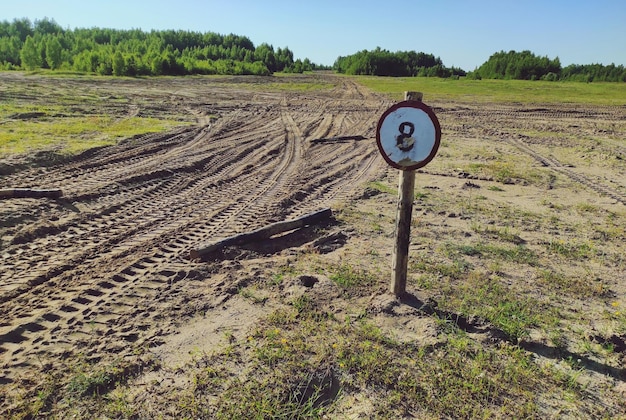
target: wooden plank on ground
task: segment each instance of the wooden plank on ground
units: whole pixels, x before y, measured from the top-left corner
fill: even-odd
[[[60,198],[63,194],[61,189],[41,189],[19,188],[12,188],[10,189],[0,189],[0,199],[13,198]]]
[[[227,246],[239,245],[269,238],[274,235],[289,231],[319,222],[328,219],[332,216],[332,212],[330,208],[326,208],[291,220],[283,221],[274,223],[253,231],[239,234],[226,238],[216,242],[204,244],[190,251],[190,259],[197,259],[223,248]]]

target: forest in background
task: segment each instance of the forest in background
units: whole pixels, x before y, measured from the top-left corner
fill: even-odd
[[[124,30],[101,28],[88,28],[64,29],[53,20],[46,18],[32,22],[27,17],[11,21],[0,21],[0,70],[27,70],[46,69],[121,76],[214,74],[243,75],[267,75],[277,72],[297,73],[331,68],[313,63],[307,58],[294,60],[293,52],[287,47],[274,49],[272,45],[265,43],[256,46],[248,37],[234,34],[224,35],[211,32],[204,33],[179,30],[143,31],[138,29]],[[608,65],[594,64],[561,66],[559,58],[540,57],[529,51],[501,51],[494,54],[484,63],[473,71],[467,72],[460,68],[446,67],[440,58],[423,52],[407,51],[392,52],[378,47],[372,51],[364,50],[348,56],[337,58],[332,69],[342,74],[405,77],[428,77],[486,79],[503,79],[596,82],[626,82],[626,68],[622,65]]]
[[[471,78],[530,80],[596,82],[626,82],[626,68],[622,65],[617,66],[613,64],[609,65],[593,64],[587,65],[578,65],[574,64],[562,67],[559,58],[551,59],[545,56],[540,57],[527,50],[520,52],[512,51],[506,52],[502,51],[494,54],[483,64],[473,72],[467,74]]]
[[[446,68],[440,58],[433,55],[421,52],[409,51],[402,51],[393,53],[378,47],[372,51],[363,50],[355,54],[343,57],[339,57],[334,63],[333,68],[336,72],[353,75],[371,75],[380,76],[411,77],[415,76],[440,77],[465,76],[466,73],[460,68]]]
[[[463,76],[473,79],[539,80],[554,81],[607,82],[626,82],[626,68],[622,65],[617,66],[613,64],[607,66],[599,64],[583,65],[570,65],[563,68],[558,57],[554,59],[538,56],[528,50],[520,52],[512,51],[506,52],[502,51],[494,54],[484,63],[472,72],[466,72],[459,68],[445,66],[439,57],[428,54],[411,51],[391,52],[387,50],[377,48],[371,51],[364,50],[349,56],[338,58],[335,62],[333,68],[336,72],[355,75],[394,76],[400,77],[423,76],[430,77],[457,78]]]
[[[252,75],[267,75],[277,72],[291,72],[298,73],[324,68],[313,63],[309,60],[294,60],[292,51],[288,47],[275,49],[272,45],[265,43],[255,46],[248,37],[233,34],[223,35],[211,32],[204,33],[178,30],[167,30],[146,32],[138,29],[126,30],[91,28],[64,29],[53,20],[45,18],[32,23],[28,18],[0,21],[0,70],[24,70],[46,69],[85,72],[107,75],[125,76],[211,74]]]

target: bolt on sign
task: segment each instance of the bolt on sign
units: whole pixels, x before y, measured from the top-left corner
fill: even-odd
[[[437,152],[441,137],[441,130],[438,119],[429,106],[417,101],[404,101],[394,105],[384,112],[378,123],[376,135],[378,147],[383,157],[392,167],[402,170],[413,170],[423,167],[433,159]]]

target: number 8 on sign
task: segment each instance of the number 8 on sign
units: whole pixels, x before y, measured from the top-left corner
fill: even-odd
[[[410,122],[402,122],[399,127],[400,135],[396,136],[396,142],[399,149],[405,152],[409,152],[413,147],[415,143],[415,139],[412,136],[415,130],[414,124]],[[405,133],[406,126],[409,128],[409,132]]]
[[[439,147],[441,135],[441,129],[437,118],[433,111],[425,104],[415,101],[405,101],[394,105],[383,113],[378,123],[376,135],[378,148],[386,161],[393,167],[403,170],[414,170],[424,166],[433,159]]]

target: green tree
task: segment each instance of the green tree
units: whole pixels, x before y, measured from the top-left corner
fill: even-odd
[[[130,54],[124,57],[125,69],[124,74],[128,76],[136,76],[141,73],[141,67],[142,69],[141,62],[135,54]]]
[[[62,46],[60,42],[57,37],[52,37],[47,40],[46,45],[46,60],[49,67],[53,70],[60,68],[62,61]]]
[[[113,75],[117,76],[121,76],[125,74],[126,69],[125,68],[125,63],[124,58],[120,50],[116,51],[113,57],[112,64],[112,71]]]
[[[292,67],[294,63],[293,52],[286,47],[284,49],[278,48],[275,54],[275,59],[276,71],[282,71],[286,68]]]
[[[0,63],[9,63],[18,67],[21,63],[20,55],[22,44],[17,36],[6,36],[0,38]]]
[[[507,52],[501,51],[494,54],[474,72],[473,77],[479,78],[502,79],[511,79],[532,80],[545,79],[547,74],[551,73],[559,75],[561,71],[561,66],[559,58],[552,60],[547,57],[539,57],[527,50],[521,52],[511,51]]]
[[[49,19],[46,17],[41,20],[35,20],[34,25],[34,32],[43,35],[55,35],[63,32],[63,30],[53,19]]]
[[[413,51],[403,52],[401,51],[393,53],[378,47],[372,51],[364,50],[350,56],[338,58],[333,66],[335,70],[341,73],[360,75],[399,76],[427,76],[442,75],[438,77],[447,77],[452,74],[452,71],[444,67],[441,59],[430,54],[420,53]]]
[[[18,37],[21,42],[25,42],[26,38],[33,35],[32,24],[30,20],[26,18],[20,19],[15,19],[11,25],[10,34]]]
[[[42,64],[41,55],[39,49],[34,40],[30,35],[28,35],[23,45],[21,50],[20,55],[22,66],[29,70],[33,70],[36,68],[40,68]]]
[[[100,62],[95,72],[99,75],[103,76],[108,75],[112,75],[112,63],[108,62]]]
[[[276,71],[276,59],[273,46],[266,43],[261,44],[255,49],[254,56],[255,61],[261,61],[267,67],[270,72]]]

